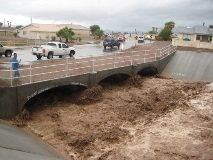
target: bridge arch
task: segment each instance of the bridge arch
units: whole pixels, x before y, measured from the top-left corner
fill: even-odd
[[[158,74],[158,68],[155,66],[148,66],[150,67],[145,67],[141,69],[138,73],[139,75],[144,76],[150,76]]]
[[[16,101],[13,102],[16,107],[16,108],[11,107],[11,109],[14,111],[7,117],[11,117],[15,115],[16,115],[22,111],[24,106],[27,102],[28,101],[34,97],[42,93],[55,88],[63,86],[77,86],[75,85],[86,87],[84,88],[88,88],[90,85],[88,79],[89,75],[84,74],[86,75],[81,76],[69,77],[60,79],[45,81],[37,83],[30,84],[19,86],[14,87],[16,90],[16,94],[18,95]]]
[[[108,76],[100,81],[99,80],[99,85],[101,82],[105,82],[110,84],[113,83],[113,84],[119,82],[120,82],[129,78],[130,78],[130,75],[128,74],[119,73],[117,74],[113,74],[109,76]]]
[[[123,67],[121,68],[120,68],[112,70],[107,70],[101,73],[97,74],[97,84],[99,83],[108,77],[114,76],[115,75],[119,75],[117,76],[122,75],[122,76],[124,75],[129,77],[132,76],[132,67]]]
[[[68,82],[70,83],[66,83],[57,85],[47,86],[42,88],[36,87],[35,87],[34,91],[33,89],[31,93],[29,93],[29,95],[27,96],[27,100],[29,100],[35,96],[47,91],[61,87],[68,86],[81,86],[87,88],[88,88],[88,85],[86,84],[81,83],[77,82]]]
[[[41,106],[52,104],[55,102],[59,101],[64,99],[65,101],[64,96],[65,98],[68,94],[70,96],[69,100],[73,99],[73,96],[75,92],[81,91],[89,87],[85,86],[87,85],[74,84],[68,85],[63,85],[55,87],[49,88],[48,90],[44,90],[41,92],[36,94],[28,100],[23,104],[23,108],[21,109],[27,108],[27,110],[34,110],[34,107],[37,106]],[[42,105],[43,103],[44,105]]]

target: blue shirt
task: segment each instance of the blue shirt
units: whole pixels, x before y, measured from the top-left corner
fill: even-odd
[[[13,70],[17,70],[19,67],[19,63],[16,57],[13,57],[12,60],[13,64],[12,62],[12,68]]]

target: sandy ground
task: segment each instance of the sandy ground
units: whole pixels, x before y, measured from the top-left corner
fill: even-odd
[[[26,108],[23,113],[11,120],[9,122],[22,128],[36,135],[54,147],[68,159],[73,160],[112,160],[116,159],[121,160],[152,160],[150,159],[172,160],[176,159],[181,160],[208,160],[213,159],[213,83],[196,82],[192,83],[175,80],[157,76],[151,77],[144,77],[136,76],[125,80],[109,79],[95,87],[90,89],[83,89],[77,92],[68,87],[63,87],[46,92],[39,95],[26,104]]]

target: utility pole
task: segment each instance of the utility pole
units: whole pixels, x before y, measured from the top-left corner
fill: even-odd
[[[6,33],[5,22],[5,17],[4,19],[4,23],[5,35],[6,37]]]

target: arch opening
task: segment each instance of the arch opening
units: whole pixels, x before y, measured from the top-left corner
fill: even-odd
[[[33,97],[26,102],[23,108],[28,110],[30,112],[34,112],[41,109],[47,107],[45,106],[50,106],[53,104],[63,102],[67,102],[72,103],[74,100],[74,95],[79,92],[86,89],[87,87],[80,85],[64,85],[66,86],[61,86],[54,88],[51,89],[46,91],[39,94],[34,97]]]
[[[102,87],[104,84],[117,85],[125,81],[129,78],[130,78],[130,75],[126,74],[118,73],[120,74],[115,74],[107,77],[99,82],[99,83]]]
[[[139,75],[144,77],[149,76],[153,76],[158,74],[158,71],[156,67],[149,67],[145,68],[138,72]]]

